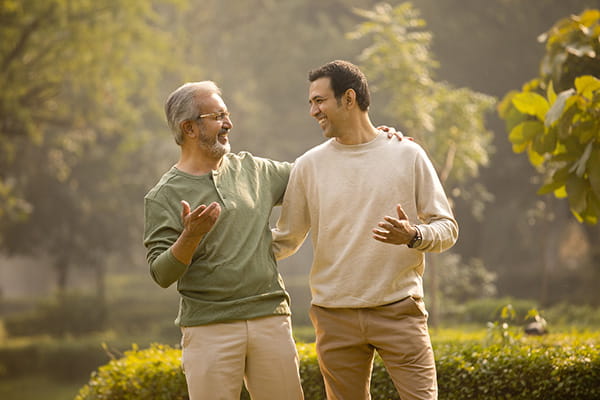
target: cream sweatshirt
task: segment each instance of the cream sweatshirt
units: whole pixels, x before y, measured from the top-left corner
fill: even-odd
[[[425,268],[424,252],[442,252],[453,246],[458,236],[458,226],[435,170],[423,149],[413,141],[390,139],[384,134],[379,134],[373,141],[358,145],[343,145],[332,139],[308,151],[296,160],[284,198],[281,215],[273,232],[275,258],[281,259],[291,255],[301,246],[310,229],[314,255],[310,276],[310,284],[313,304],[324,307],[345,307],[352,308],[371,307],[392,303],[408,296],[423,298],[423,275]],[[396,204],[401,204],[411,223],[418,225],[423,237],[422,244],[413,250],[406,246],[382,243],[372,238],[372,231],[386,214],[397,218]]]

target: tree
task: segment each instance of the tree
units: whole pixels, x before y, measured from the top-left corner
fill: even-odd
[[[492,97],[463,88],[458,89],[445,82],[434,81],[434,68],[438,66],[430,51],[432,34],[424,29],[425,22],[409,2],[393,7],[388,4],[379,4],[372,10],[355,10],[358,14],[367,19],[349,36],[355,39],[370,37],[371,43],[361,54],[362,65],[375,90],[384,94],[386,105],[385,114],[403,128],[404,132],[422,142],[430,155],[442,182],[453,198],[467,197],[470,193],[474,213],[480,213],[488,192],[481,186],[466,191],[461,187],[477,176],[480,167],[488,163],[488,154],[493,134],[485,128],[485,114],[493,105],[495,101]],[[439,289],[435,258],[429,257],[429,278],[431,282],[431,314],[433,325],[437,322]]]
[[[96,271],[99,297],[103,295],[103,279],[107,256],[120,253],[123,265],[129,263],[130,244],[139,242],[141,208],[130,205],[133,197],[139,202],[145,191],[142,177],[153,165],[142,145],[150,138],[150,127],[162,123],[158,83],[167,71],[174,71],[169,65],[169,54],[175,55],[158,9],[171,7],[169,0],[120,2],[116,0],[83,0],[15,1],[5,0],[0,3],[0,82],[3,89],[0,94],[0,192],[4,199],[0,206],[0,246],[7,254],[21,254],[37,257],[41,268],[51,266],[57,271],[57,287],[64,292],[71,267],[90,268]]]
[[[538,194],[554,193],[557,198],[568,198],[571,211],[578,221],[596,225],[600,216],[600,80],[594,76],[600,76],[600,10],[588,10],[577,16],[572,16],[559,21],[545,34],[540,37],[546,44],[547,52],[541,63],[540,77],[525,84],[520,92],[511,92],[506,95],[499,109],[500,115],[505,119],[510,140],[516,153],[527,151],[530,163],[545,177],[545,184],[539,189]],[[557,95],[555,87],[561,90]]]
[[[464,88],[456,88],[445,82],[434,81],[434,73],[437,63],[430,51],[431,33],[425,30],[425,21],[420,18],[419,13],[410,3],[403,3],[395,7],[385,4],[378,5],[372,10],[356,10],[368,21],[361,24],[350,36],[355,39],[370,37],[372,44],[363,50],[360,58],[364,69],[378,95],[383,97],[386,104],[384,114],[407,133],[421,141],[433,160],[441,180],[453,196],[458,198],[465,192],[460,186],[478,176],[480,167],[488,164],[492,134],[485,126],[485,115],[495,103],[495,98]],[[481,209],[476,207],[474,213]]]
[[[596,77],[600,76],[600,10],[586,10],[580,14],[561,19],[548,31],[539,37],[539,41],[546,42],[546,53],[540,64],[540,76],[524,84],[520,92],[514,91],[507,93],[498,108],[500,115],[505,121],[514,152],[519,153],[527,152],[529,161],[536,169],[543,182],[538,191],[539,195],[552,194],[559,199],[567,198],[571,213],[581,223],[585,223],[584,231],[590,248],[591,278],[584,281],[595,280],[594,275],[600,272],[597,267],[600,263],[598,220],[600,216],[600,80]],[[549,289],[548,276],[556,259],[558,236],[564,231],[556,231],[555,235],[542,234],[540,242],[544,244],[542,287],[542,302],[546,302]],[[545,218],[551,220],[553,215],[545,212]],[[594,289],[590,289],[590,297],[594,297]]]

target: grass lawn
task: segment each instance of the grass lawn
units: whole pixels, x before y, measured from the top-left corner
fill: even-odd
[[[81,387],[85,384],[87,380],[80,382],[62,382],[53,380],[43,376],[32,376],[13,379],[0,380],[0,399],[7,400],[72,400],[75,396]]]

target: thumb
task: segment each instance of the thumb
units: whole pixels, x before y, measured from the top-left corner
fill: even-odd
[[[400,220],[408,220],[408,217],[404,211],[400,204],[399,203],[396,207],[397,209],[397,213]]]
[[[190,213],[190,206],[188,202],[184,200],[181,200],[182,210],[182,214],[181,212],[182,218],[186,216]]]

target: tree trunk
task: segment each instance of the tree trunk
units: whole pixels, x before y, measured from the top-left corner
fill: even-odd
[[[55,261],[54,266],[56,273],[57,295],[58,293],[59,298],[63,298],[66,293],[68,284],[70,268],[69,261],[67,257],[63,256],[59,256]]]
[[[429,301],[427,306],[429,314],[428,322],[431,327],[437,327],[439,323],[439,278],[437,274],[437,259],[436,255],[432,254],[426,254],[427,262],[427,273],[430,279],[431,285],[430,301]],[[427,292],[425,295],[427,296]]]

